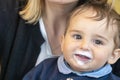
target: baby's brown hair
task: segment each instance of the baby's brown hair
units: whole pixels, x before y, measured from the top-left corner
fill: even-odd
[[[88,0],[88,2],[82,5],[81,5],[78,7],[72,12],[68,18],[70,19],[67,21],[67,26],[65,31],[65,35],[66,34],[68,26],[69,26],[70,22],[70,21],[72,18],[73,17],[77,15],[81,15],[80,14],[85,12],[86,11],[90,9],[93,9],[91,10],[96,12],[96,15],[91,17],[88,17],[94,20],[98,21],[102,20],[106,18],[107,19],[106,28],[107,29],[108,29],[110,24],[111,25],[114,27],[111,28],[117,27],[117,31],[115,31],[115,35],[116,34],[114,38],[114,42],[116,46],[114,47],[117,48],[119,47],[120,49],[120,15],[115,11],[111,5],[112,4],[108,4],[107,1],[108,0]],[[114,24],[115,26],[113,26]]]

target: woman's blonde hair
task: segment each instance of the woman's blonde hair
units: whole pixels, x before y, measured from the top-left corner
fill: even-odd
[[[25,20],[26,20],[27,23],[35,23],[33,24],[37,23],[40,18],[42,14],[43,8],[44,8],[43,5],[44,7],[44,2],[43,1],[45,0],[28,0],[26,5],[23,9],[23,10],[19,12],[20,16]]]
[[[34,24],[38,22],[40,18],[43,13],[43,12],[45,5],[45,0],[27,0],[25,7],[19,12],[20,16],[25,20],[26,20],[27,23],[31,23],[32,24],[33,23]],[[77,5],[76,6],[80,5],[88,1],[89,0],[79,0]]]
[[[19,12],[20,16],[25,20],[26,20],[27,23],[31,23],[32,24],[33,23],[34,24],[38,22],[43,12],[45,5],[45,0],[27,0],[25,7]],[[79,0],[77,5],[75,6],[78,6],[87,2],[87,1],[91,1],[89,0]],[[93,1],[97,2],[100,1],[98,2],[103,2],[107,0],[95,0]]]

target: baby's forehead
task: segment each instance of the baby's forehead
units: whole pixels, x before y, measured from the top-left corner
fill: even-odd
[[[90,21],[95,21],[99,23],[101,21],[105,22],[103,23],[106,24],[106,28],[113,28],[111,29],[115,28],[119,28],[117,26],[116,20],[115,20],[111,17],[108,18],[107,15],[107,13],[102,14],[98,12],[94,9],[93,8],[87,9],[86,8],[82,10],[78,9],[76,11],[75,10],[71,16],[70,21],[71,21],[76,18],[78,18],[82,20],[85,19],[92,20]],[[104,17],[103,18],[103,16],[104,16]]]
[[[78,15],[85,16],[95,16],[97,13],[97,11],[92,8],[87,9],[87,8],[82,9],[80,8],[76,9],[71,15],[71,17],[78,16]]]
[[[82,18],[87,18],[93,20],[99,20],[99,21],[104,19],[108,17],[107,16],[104,12],[103,14],[98,12],[98,11],[93,8],[88,8],[90,9],[85,8],[83,9],[79,8],[81,9],[76,9],[72,14],[70,18],[70,19],[75,17]],[[103,16],[104,16],[104,17],[103,18]]]
[[[111,20],[113,19],[109,20],[109,23],[108,20],[107,15],[103,18],[99,19],[99,17],[97,11],[91,8],[87,10],[86,9],[84,10],[79,10],[79,9],[75,11],[71,17],[70,22],[71,24],[71,21],[74,21],[75,23],[76,19],[80,21],[78,22],[83,21],[85,22],[87,19],[87,22],[90,22],[88,21],[93,22],[91,21],[96,22],[96,24],[100,24],[100,26],[98,27],[100,27],[112,34],[113,33],[118,33],[118,27],[116,23],[116,21]],[[87,23],[85,24],[89,24],[91,23]]]

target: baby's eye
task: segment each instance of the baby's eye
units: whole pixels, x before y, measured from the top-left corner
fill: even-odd
[[[103,45],[103,41],[99,40],[94,40],[94,43],[98,45]]]
[[[82,39],[82,36],[78,34],[74,34],[73,37],[76,39]]]

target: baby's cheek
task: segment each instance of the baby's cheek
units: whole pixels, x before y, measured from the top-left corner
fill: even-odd
[[[109,58],[104,55],[100,55],[95,58],[96,64],[103,65],[107,62],[108,59]]]

